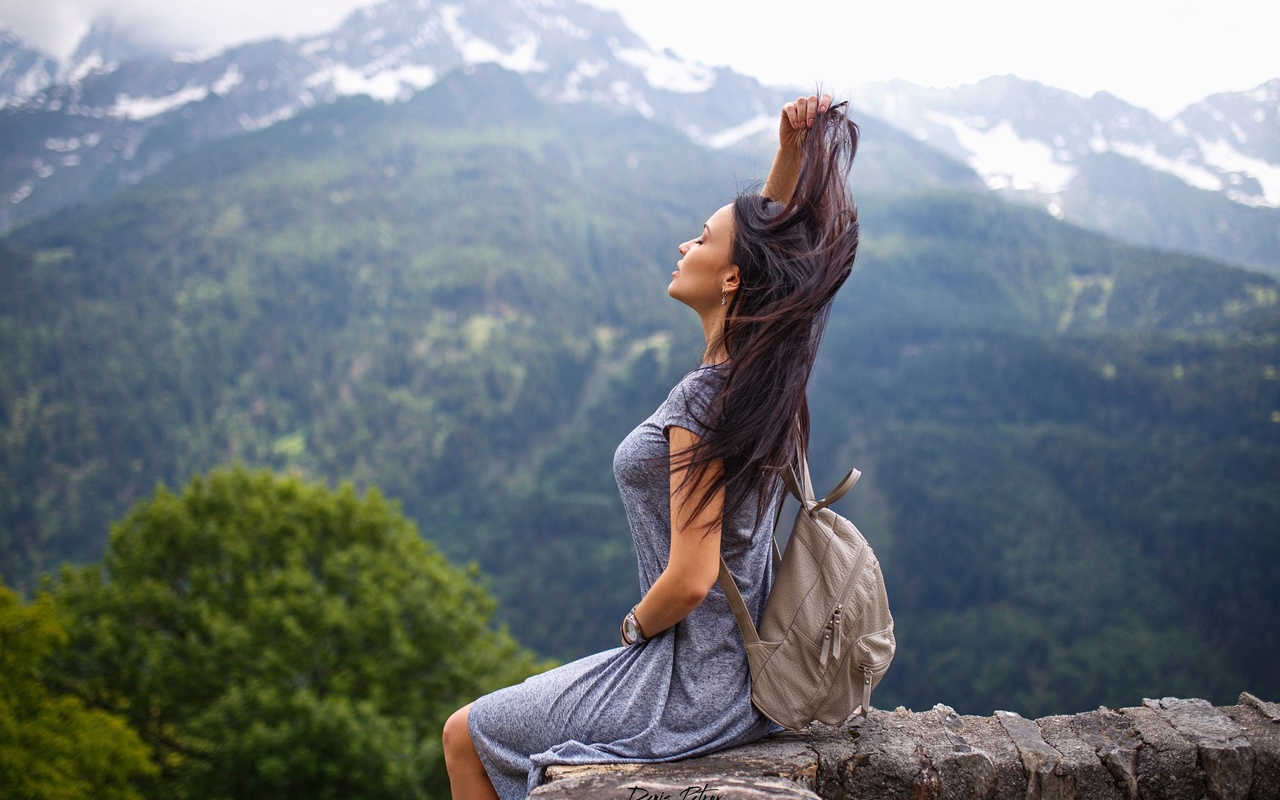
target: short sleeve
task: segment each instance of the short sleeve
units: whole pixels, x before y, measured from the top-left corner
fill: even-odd
[[[707,435],[712,405],[724,382],[724,370],[716,366],[706,365],[690,373],[676,385],[658,411],[656,420],[665,437],[669,428],[675,426],[685,428],[701,438]]]

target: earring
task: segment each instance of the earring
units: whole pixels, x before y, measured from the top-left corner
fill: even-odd
[[[721,306],[726,305],[727,299],[727,290],[722,290]]]

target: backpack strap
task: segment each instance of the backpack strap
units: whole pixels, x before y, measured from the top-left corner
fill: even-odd
[[[726,562],[721,555],[718,581],[727,598],[743,636],[744,642],[751,643],[759,641],[758,633],[746,607],[745,602]],[[781,562],[782,554],[777,541],[776,535],[786,497],[785,492],[780,495],[775,515],[775,522],[770,535],[773,559],[769,569],[775,573]],[[782,473],[785,481],[790,489],[790,482],[795,480],[790,467]]]
[[[809,509],[811,513],[827,507],[841,499],[856,483],[860,477],[860,471],[855,469],[846,474],[836,486],[822,500],[815,500],[807,460],[803,453],[798,453],[797,458],[798,470],[794,467],[789,467],[782,473],[788,490]]]
[[[813,501],[811,485],[808,479],[807,462],[802,471],[798,473],[794,466],[790,466],[783,470],[783,477],[787,490],[799,501],[806,506]]]
[[[823,499],[816,502],[813,506],[814,511],[827,507],[842,498],[856,483],[861,475],[861,471],[854,469],[847,473],[842,479]]]
[[[815,501],[806,454],[797,446],[796,463],[781,471],[786,489],[812,512],[828,506],[839,500],[856,484],[861,474],[857,469],[851,470],[823,499]],[[722,555],[721,557],[718,581],[727,598],[745,642],[749,644],[759,642],[759,636],[740,591]],[[775,568],[781,561],[781,553],[776,539],[777,519],[771,537]],[[780,500],[778,512],[780,518],[785,493]]]
[[[744,640],[747,645],[758,643],[760,639],[754,623],[746,607],[745,603],[727,564],[722,556],[720,560],[719,583],[726,596]]]

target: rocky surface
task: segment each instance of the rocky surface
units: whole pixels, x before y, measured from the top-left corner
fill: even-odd
[[[657,765],[609,765],[551,768],[533,800],[720,800],[746,798],[921,800],[980,798],[987,800],[1136,800],[1143,797],[1164,800],[1257,800],[1280,797],[1280,706],[1244,693],[1235,706],[1215,708],[1203,699],[1146,699],[1141,706],[1030,720],[1006,711],[991,717],[962,716],[943,704],[925,712],[879,711],[837,727],[816,725],[799,732],[779,733],[753,744],[704,757]]]

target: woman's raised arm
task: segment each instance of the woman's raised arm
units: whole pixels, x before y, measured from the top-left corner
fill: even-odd
[[[812,126],[817,115],[826,112],[831,103],[831,95],[823,94],[820,98],[815,95],[800,98],[783,106],[779,127],[779,148],[761,194],[774,201],[785,203],[789,201],[798,181],[802,158],[802,144],[808,129]]]

